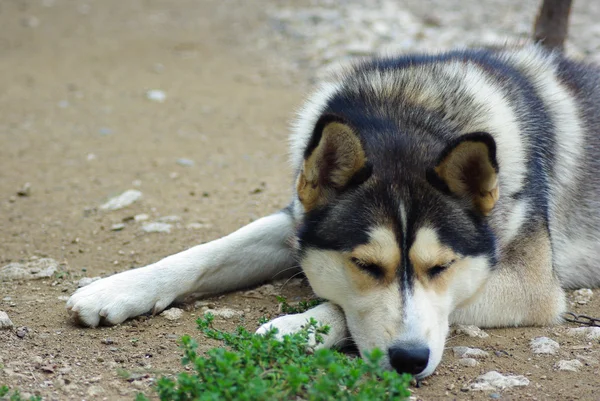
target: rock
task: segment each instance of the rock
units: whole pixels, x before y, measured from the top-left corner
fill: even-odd
[[[472,383],[468,386],[467,390],[478,391],[490,391],[501,390],[509,388],[529,385],[529,381],[525,376],[519,375],[503,375],[496,371],[491,371],[480,376]]]
[[[28,182],[23,185],[23,186],[18,192],[17,190],[17,195],[21,197],[26,197],[30,196],[31,192],[31,184]]]
[[[160,103],[163,103],[166,99],[166,94],[164,91],[160,90],[150,90],[146,92],[146,95],[147,99]]]
[[[577,372],[580,368],[584,366],[583,363],[576,359],[572,359],[574,360],[561,360],[557,362],[554,366],[555,369],[562,371],[568,371]]]
[[[113,133],[112,129],[111,129],[107,127],[102,127],[98,129],[98,133],[103,136],[110,135]]]
[[[479,363],[476,359],[470,358],[460,358],[458,362],[459,365],[467,367],[474,367],[478,365]]]
[[[186,225],[186,228],[189,229],[200,229],[211,228],[212,226],[212,224],[204,223],[193,222]]]
[[[132,204],[141,198],[142,198],[142,192],[138,190],[130,189],[117,196],[110,199],[107,202],[100,206],[100,209],[112,211],[122,209]]]
[[[147,214],[138,214],[134,216],[134,221],[138,222],[145,221],[149,219],[149,215]]]
[[[157,219],[156,221],[162,223],[171,223],[180,221],[183,219],[179,216],[175,215],[170,215],[166,216],[163,216]]]
[[[91,397],[93,397],[101,395],[105,393],[105,389],[99,386],[95,385],[88,387],[87,394]]]
[[[583,363],[590,366],[594,366],[599,364],[600,362],[598,359],[590,356],[578,354],[576,355],[575,355],[579,360],[583,361]]]
[[[156,222],[150,222],[152,223],[147,223],[142,226],[142,230],[145,232],[150,233],[170,233],[172,226],[171,224]]]
[[[473,325],[462,325],[458,324],[460,325],[456,325],[454,329],[454,333],[459,334],[464,334],[470,337],[483,338],[487,338],[490,336],[486,332],[482,330],[478,327]]]
[[[110,345],[114,344],[114,341],[110,338],[106,338],[102,340],[101,339],[101,343],[106,345]]]
[[[43,258],[39,259],[34,259],[28,262],[22,263],[13,262],[5,266],[0,269],[0,281],[19,280],[24,280],[46,278],[50,277],[57,271],[59,264],[55,260],[48,258]]]
[[[120,231],[124,229],[125,228],[125,224],[121,223],[115,223],[117,224],[113,224],[110,229],[112,231]]]
[[[538,337],[531,340],[530,345],[532,350],[534,354],[556,354],[560,347],[559,343],[549,338],[545,337]]]
[[[222,308],[218,309],[206,309],[203,314],[207,314],[210,313],[216,317],[219,317],[225,319],[230,319],[236,317],[241,317],[245,314],[244,313],[243,311],[234,310],[229,308]]]
[[[188,167],[194,166],[194,164],[195,164],[193,160],[184,158],[181,158],[177,159],[176,163],[181,166]]]
[[[26,337],[29,334],[30,330],[28,327],[22,326],[24,327],[19,327],[16,331],[16,333],[17,337],[22,338]]]
[[[476,348],[472,348],[464,346],[453,347],[454,356],[461,358],[485,358],[489,356],[489,353],[480,349]]]
[[[159,315],[162,316],[168,320],[173,321],[177,320],[181,318],[183,313],[183,310],[178,308],[171,308],[167,310],[166,310]]]
[[[8,315],[6,312],[2,311],[0,311],[0,329],[6,329],[11,328],[13,327],[13,323],[8,316]]]
[[[593,295],[593,291],[591,289],[587,289],[583,288],[585,289],[579,289],[573,292],[573,299],[574,303],[581,305],[584,305],[588,303],[591,299]]]
[[[87,277],[83,277],[85,278],[81,278],[78,283],[78,288],[80,288],[88,285],[97,280],[101,279],[101,277],[91,277],[93,278]]]
[[[593,340],[600,339],[600,327],[581,327],[577,328],[569,328],[566,333],[571,336],[581,337],[585,336],[586,340]]]

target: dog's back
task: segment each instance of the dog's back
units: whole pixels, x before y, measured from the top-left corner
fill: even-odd
[[[324,113],[340,114],[355,127],[365,145],[367,156],[377,171],[401,172],[411,171],[424,176],[444,147],[459,135],[481,131],[490,133],[496,141],[501,195],[489,219],[499,242],[500,251],[526,232],[528,221],[541,221],[549,227],[552,241],[554,267],[564,287],[600,284],[600,275],[596,266],[600,251],[596,245],[600,235],[600,180],[595,176],[600,167],[600,145],[596,138],[600,125],[600,74],[596,67],[569,60],[557,53],[550,53],[537,46],[522,47],[456,51],[432,56],[424,55],[382,59],[360,63],[336,76],[320,88],[301,111],[292,138],[292,161],[298,170],[315,121]]]

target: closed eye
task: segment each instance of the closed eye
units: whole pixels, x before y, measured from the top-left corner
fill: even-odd
[[[431,268],[428,270],[428,274],[430,278],[433,278],[439,275],[450,267],[454,262],[454,260],[451,261],[442,265],[436,265]]]
[[[379,265],[363,261],[353,256],[350,261],[360,269],[369,274],[373,277],[377,279],[383,278],[385,274],[383,269]]]

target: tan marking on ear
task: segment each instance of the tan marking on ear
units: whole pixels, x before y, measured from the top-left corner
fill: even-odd
[[[331,201],[337,191],[343,189],[354,175],[365,166],[367,160],[361,142],[353,130],[345,124],[338,122],[331,122],[325,126],[319,143],[309,157],[305,159],[296,184],[298,196],[306,211],[310,211],[316,207],[321,206]]]
[[[445,292],[449,281],[446,276],[454,270],[460,269],[463,262],[460,256],[447,246],[441,243],[435,230],[426,227],[418,230],[414,241],[409,251],[409,258],[417,278],[426,288],[432,288],[438,293]],[[449,264],[447,263],[454,262],[451,268],[447,271],[443,272],[433,279],[430,279],[428,271],[435,266]]]
[[[499,189],[498,178],[495,169],[489,161],[489,151],[487,146],[481,142],[473,142],[467,141],[460,144],[437,165],[434,170],[446,183],[450,191],[460,196],[467,196],[471,198],[474,206],[480,210],[483,215],[489,215],[494,207],[499,197]]]

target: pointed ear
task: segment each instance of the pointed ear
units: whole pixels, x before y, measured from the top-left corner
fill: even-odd
[[[317,207],[323,206],[334,199],[337,195],[350,186],[362,183],[370,176],[371,169],[366,157],[361,141],[355,131],[342,118],[329,114],[321,116],[316,125],[304,155],[303,165],[297,180],[297,192],[300,200],[307,212]]]
[[[496,144],[490,133],[478,132],[461,136],[447,147],[441,154],[435,167],[428,171],[427,178],[432,185],[442,191],[471,201],[475,209],[485,216],[489,215],[494,207],[499,197],[498,168],[496,157]]]

